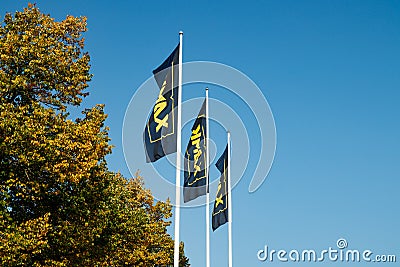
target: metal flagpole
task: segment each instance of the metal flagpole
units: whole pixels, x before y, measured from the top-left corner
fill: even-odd
[[[228,130],[227,135],[227,141],[228,151],[227,155],[228,159],[228,165],[227,169],[228,173],[228,200],[228,242],[229,248],[229,265],[227,266],[232,267],[232,262],[232,207],[231,188],[231,178],[230,165],[231,167],[230,159],[231,153],[230,155],[231,146],[230,137],[230,133]]]
[[[208,115],[209,117],[208,102],[208,86],[206,89],[206,267],[210,267],[210,209],[209,205],[210,201],[209,194],[209,120]]]
[[[176,161],[176,199],[175,204],[176,202],[175,213],[175,232],[174,236],[175,240],[174,247],[174,267],[179,267],[179,250],[180,240],[179,236],[180,230],[180,189],[181,157],[181,113],[182,91],[182,41],[183,33],[181,30],[179,33],[180,40],[179,57],[179,68],[178,75],[179,73],[178,84],[178,102],[177,107],[178,105],[177,124],[177,138]]]

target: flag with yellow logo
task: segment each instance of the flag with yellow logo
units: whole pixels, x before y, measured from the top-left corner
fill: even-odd
[[[187,202],[201,196],[206,194],[208,181],[207,176],[207,162],[206,135],[207,131],[206,126],[206,102],[205,100],[191,130],[191,136],[185,153],[184,162],[185,169],[184,170],[184,189],[183,187],[184,202]]]
[[[228,146],[226,146],[225,150],[221,156],[217,161],[216,166],[221,173],[220,180],[218,186],[217,192],[212,215],[212,226],[213,232],[220,226],[228,222],[228,185]]]
[[[154,162],[168,154],[176,152],[177,139],[176,134],[179,129],[176,129],[177,121],[178,82],[179,50],[179,44],[171,54],[158,68],[153,71],[154,77],[160,90],[157,99],[145,128],[144,135],[144,142],[147,162]]]

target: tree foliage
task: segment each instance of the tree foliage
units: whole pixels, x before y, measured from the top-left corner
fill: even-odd
[[[171,216],[171,205],[167,202],[155,202],[149,190],[145,189],[139,176],[129,180],[108,170],[105,157],[112,152],[107,128],[104,124],[106,117],[102,105],[83,110],[81,119],[71,120],[67,111],[69,105],[79,106],[86,94],[85,90],[91,78],[88,52],[84,52],[84,39],[82,35],[86,30],[86,18],[68,17],[60,23],[42,13],[34,5],[30,5],[21,12],[6,15],[0,29],[0,223],[0,266],[166,266],[172,263],[174,242],[166,230],[170,222],[165,220]],[[190,266],[183,252],[183,244],[181,244],[181,266]]]
[[[64,21],[57,22],[48,15],[43,14],[36,8],[31,6],[22,12],[17,12],[13,15],[9,13],[5,15],[4,26],[0,28],[0,35],[1,43],[0,50],[1,60],[0,93],[3,101],[10,103],[23,105],[35,102],[39,102],[55,108],[65,110],[66,104],[79,105],[87,93],[83,92],[88,86],[87,82],[91,79],[89,62],[90,58],[87,53],[83,53],[84,43],[82,33],[86,31],[86,17],[77,18],[69,15]]]

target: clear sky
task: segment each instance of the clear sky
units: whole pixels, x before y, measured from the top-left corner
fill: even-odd
[[[262,91],[272,110],[276,124],[277,140],[275,160],[267,179],[255,193],[249,194],[248,189],[252,173],[247,171],[233,191],[233,236],[234,266],[275,266],[280,264],[279,260],[260,262],[256,253],[266,245],[273,250],[311,249],[321,251],[330,247],[337,249],[336,242],[339,238],[346,238],[349,249],[370,250],[377,254],[395,254],[399,262],[400,150],[400,1],[387,0],[265,1],[47,1],[36,0],[37,6],[45,13],[49,13],[59,21],[67,15],[87,16],[86,50],[90,53],[94,77],[89,89],[90,95],[83,103],[88,107],[100,102],[106,104],[107,120],[114,149],[108,160],[111,169],[131,177],[122,150],[122,127],[125,111],[137,88],[151,76],[151,71],[161,63],[178,42],[178,31],[184,30],[184,62],[203,60],[224,63],[245,73]],[[204,207],[182,209],[181,240],[185,242],[186,253],[193,267],[205,266]],[[227,267],[227,227],[223,226],[211,235],[211,266]],[[210,95],[237,109],[237,113],[246,121],[246,110],[215,87],[210,89]],[[0,13],[13,12],[27,6],[27,1],[3,0],[0,5]],[[368,263],[331,262],[327,260],[313,265],[328,266],[364,266]],[[222,152],[226,142],[224,137],[215,134],[216,154]],[[198,93],[183,90],[183,100],[203,94],[202,89],[192,86]],[[287,266],[310,266],[307,262],[287,262]],[[149,167],[141,163],[136,168],[144,171]],[[378,266],[397,265],[393,263],[374,263]],[[218,179],[218,173],[212,169],[212,179]],[[137,131],[142,133],[145,125],[137,125]],[[258,131],[252,126],[246,126],[248,132]],[[182,137],[186,148],[187,128]],[[156,88],[149,97],[156,100]],[[261,140],[250,138],[255,146]],[[143,147],[136,147],[137,153],[143,153]],[[254,151],[250,159],[258,159]],[[145,118],[148,114],[136,114]]]

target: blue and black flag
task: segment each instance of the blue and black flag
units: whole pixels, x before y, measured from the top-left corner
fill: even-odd
[[[178,86],[179,80],[178,72],[179,62],[179,44],[167,59],[157,68],[153,71],[154,77],[160,89],[159,94],[150,117],[145,128],[144,135],[144,142],[147,162],[154,162],[168,154],[176,152],[176,147],[177,143],[176,132],[180,129],[176,129],[177,121]]]
[[[207,165],[206,140],[207,136],[206,123],[206,102],[205,100],[191,130],[191,135],[185,154],[184,162],[185,166],[184,177],[184,186],[183,190],[184,200],[185,203],[198,197],[206,194],[208,181],[207,174]]]
[[[215,203],[214,202],[214,207],[212,215],[212,227],[214,231],[220,226],[228,222],[228,185],[228,146],[226,146],[225,150],[221,156],[217,161],[216,166],[221,173],[220,180],[218,186]]]

